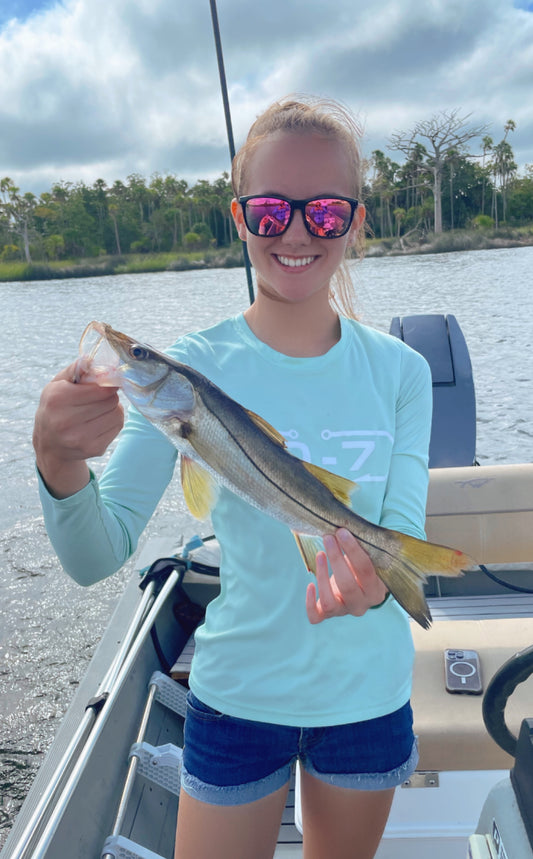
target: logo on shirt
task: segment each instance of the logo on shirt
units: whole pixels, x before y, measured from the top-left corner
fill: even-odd
[[[383,461],[388,462],[394,438],[389,432],[376,430],[346,430],[334,431],[324,428],[321,433],[320,453],[313,455],[311,445],[301,440],[298,431],[292,429],[281,433],[287,441],[287,448],[295,455],[308,462],[315,462],[325,468],[347,476],[352,476],[359,482],[384,482],[388,476],[379,472],[378,463],[383,467]],[[385,455],[384,445],[388,449]]]

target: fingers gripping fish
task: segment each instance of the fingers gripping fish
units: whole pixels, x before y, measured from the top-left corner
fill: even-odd
[[[206,517],[216,501],[217,486],[221,483],[248,502],[291,528],[308,570],[316,572],[316,553],[322,548],[321,537],[342,527],[348,529],[359,541],[372,560],[377,574],[404,609],[424,628],[430,627],[431,615],[423,593],[423,585],[429,574],[457,576],[476,562],[460,551],[430,543],[371,523],[356,514],[350,507],[350,495],[357,484],[315,465],[302,461],[287,450],[283,436],[262,418],[237,403],[200,373],[100,322],[91,322],[82,336],[76,380],[120,387],[139,411],[165,433],[181,453],[181,478],[185,499],[192,513],[201,519]]]

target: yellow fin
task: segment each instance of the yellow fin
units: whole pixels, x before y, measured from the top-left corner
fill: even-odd
[[[214,478],[201,466],[186,456],[181,455],[181,481],[185,500],[190,511],[197,519],[207,519],[215,503],[218,493],[218,486]]]
[[[302,461],[302,464],[308,472],[326,486],[338,500],[346,506],[351,508],[351,493],[359,487],[355,482],[341,476],[335,474],[319,466],[306,462]]]
[[[468,569],[477,565],[476,561],[461,551],[453,548],[421,540],[405,534],[397,532],[402,547],[401,556],[410,564],[426,575],[440,575],[449,577],[460,576]]]
[[[323,468],[301,460],[303,465],[311,475],[317,479],[330,490],[337,499],[347,507],[351,507],[351,493],[357,488],[357,484],[353,481],[337,475]],[[286,449],[286,441],[283,435],[280,433],[263,418],[250,410],[246,410],[247,414],[255,425],[273,441]]]
[[[323,544],[321,538],[303,535],[293,532],[296,543],[308,570],[316,575],[316,553],[323,550]]]
[[[286,441],[282,434],[280,433],[270,424],[263,418],[250,410],[246,410],[246,412],[254,424],[272,440],[281,446],[286,448]]]
[[[433,574],[449,576],[461,576],[465,570],[475,565],[475,561],[461,551],[423,541],[399,532],[390,532],[398,540],[399,550],[397,555],[390,553],[387,562],[383,557],[383,563],[378,559],[374,561],[376,572],[403,608],[423,627],[427,629],[431,623],[431,614],[424,595],[423,586],[427,576]]]

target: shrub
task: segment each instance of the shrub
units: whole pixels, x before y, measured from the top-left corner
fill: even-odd
[[[480,214],[472,219],[472,227],[482,229],[484,230],[493,228],[494,224],[494,220],[489,216],[485,214]]]
[[[5,244],[0,257],[1,261],[11,261],[20,259],[20,251],[17,245],[11,244]]]
[[[184,245],[187,250],[198,250],[205,246],[205,244],[202,238],[198,233],[192,231],[185,234],[183,241]]]

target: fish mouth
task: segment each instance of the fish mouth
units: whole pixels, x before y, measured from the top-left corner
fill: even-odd
[[[114,329],[107,323],[92,320],[87,326],[80,339],[79,350],[80,354],[90,360],[101,358],[104,352],[107,359],[114,357],[115,365],[119,360],[125,365],[151,356],[153,350],[149,347]]]
[[[79,345],[79,355],[86,365],[111,368],[118,371],[123,352],[118,343],[113,342],[115,338],[109,335],[120,333],[115,331],[105,323],[92,320],[86,327],[81,337]]]
[[[79,347],[80,358],[84,369],[89,367],[93,377],[101,385],[127,387],[132,391],[146,391],[155,390],[168,374],[168,368],[160,356],[155,354],[151,348],[114,329],[107,323],[92,320],[87,326],[81,337]]]
[[[278,254],[274,254],[277,261],[284,267],[299,269],[311,265],[317,257],[316,255],[294,256],[289,256]]]

